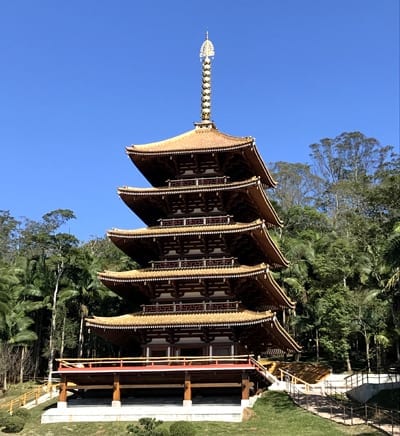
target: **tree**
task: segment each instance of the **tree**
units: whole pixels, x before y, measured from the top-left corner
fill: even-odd
[[[289,163],[280,161],[269,165],[269,167],[273,175],[278,178],[279,182],[276,188],[270,192],[271,198],[278,202],[279,206],[283,209],[284,212],[294,207],[313,207],[318,196],[322,188],[322,181],[319,177],[312,173],[309,165],[300,163]]]
[[[367,366],[367,370],[371,372],[371,355],[370,348],[372,339],[375,339],[375,346],[377,342],[384,343],[383,338],[385,333],[386,327],[387,311],[388,307],[387,302],[378,298],[380,294],[380,290],[367,289],[365,290],[357,291],[352,294],[354,307],[355,322],[357,330],[363,337],[365,344],[365,353]]]
[[[359,132],[345,132],[332,139],[326,138],[310,146],[316,174],[324,180],[324,192],[321,198],[320,206],[333,218],[333,223],[337,223],[339,213],[343,213],[349,209],[354,209],[361,213],[365,210],[364,197],[362,193],[374,180],[374,176],[378,170],[382,169],[385,163],[390,156],[391,147],[383,147],[376,139],[367,137]]]
[[[0,210],[0,259],[4,261],[11,261],[16,254],[18,237],[17,238],[18,228],[20,222],[10,215],[9,211]]]
[[[72,235],[66,233],[58,232],[59,228],[67,222],[75,217],[72,211],[65,209],[58,209],[44,215],[41,222],[28,222],[23,231],[22,244],[26,253],[36,264],[36,278],[43,293],[43,300],[49,309],[51,314],[48,347],[48,373],[49,381],[51,384],[53,367],[55,355],[55,337],[57,317],[57,305],[59,297],[66,299],[73,296],[73,291],[71,288],[71,284],[66,275],[67,268],[73,263],[74,257],[77,251],[78,243],[77,238]]]
[[[400,222],[395,227],[393,233],[389,236],[384,253],[384,259],[389,269],[389,277],[385,287],[386,295],[391,299],[391,311],[393,327],[393,333],[395,340],[396,357],[399,362],[400,360]]]
[[[24,366],[27,362],[27,347],[37,340],[37,336],[32,329],[34,322],[30,314],[43,306],[42,302],[35,302],[30,299],[30,295],[35,294],[35,289],[29,285],[25,286],[23,278],[24,270],[17,265],[8,265],[7,268],[0,268],[0,294],[7,294],[8,302],[8,310],[4,313],[2,327],[0,334],[1,339],[10,346],[7,349],[9,354],[8,363],[4,370],[4,381],[7,377],[7,373],[19,367],[19,380],[22,381],[24,374]],[[18,360],[18,366],[14,364],[13,360],[10,356]],[[15,352],[18,348],[18,353]]]

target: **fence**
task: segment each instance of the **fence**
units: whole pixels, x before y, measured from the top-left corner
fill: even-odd
[[[31,402],[35,402],[33,403],[38,406],[40,397],[45,394],[49,394],[51,399],[56,391],[56,385],[43,385],[31,390],[30,390],[19,396],[10,400],[0,403],[0,409],[7,409],[8,413],[12,414],[14,410],[18,409],[18,408],[26,405]]]
[[[350,390],[357,387],[368,383],[375,384],[379,384],[400,383],[400,373],[395,373],[379,372],[373,373],[363,370],[364,371],[357,372],[345,378],[346,386],[346,390]]]
[[[299,379],[293,384],[290,378],[286,377],[286,390],[296,403],[303,408],[321,416],[346,425],[366,424],[371,425],[391,435],[400,436],[400,411],[384,409],[379,407],[366,404],[355,404],[346,399],[344,392],[331,384],[325,381],[320,392],[324,392],[324,395],[319,395],[312,386],[307,387],[299,383]]]

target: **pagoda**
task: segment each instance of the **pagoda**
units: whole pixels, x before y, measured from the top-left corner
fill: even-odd
[[[151,186],[142,188],[124,186],[118,189],[119,196],[145,224],[145,228],[130,230],[113,229],[108,232],[109,239],[138,265],[137,269],[121,272],[105,271],[98,274],[101,282],[124,300],[129,308],[137,308],[132,312],[113,317],[95,316],[85,319],[89,330],[120,347],[121,371],[113,369],[113,404],[121,401],[120,388],[184,387],[184,404],[191,405],[191,390],[197,387],[240,387],[243,400],[247,400],[259,366],[255,358],[260,355],[284,355],[298,353],[301,349],[284,327],[285,312],[294,309],[295,305],[275,280],[273,271],[286,267],[288,262],[269,233],[271,228],[283,225],[265,191],[277,185],[258,152],[254,138],[231,136],[218,130],[211,118],[211,66],[215,48],[207,36],[199,51],[202,65],[201,119],[190,131],[166,140],[127,147],[127,154]],[[61,365],[59,371],[65,383],[69,380],[87,386],[89,382],[88,371]],[[92,371],[89,376],[104,386],[108,377],[106,371]]]

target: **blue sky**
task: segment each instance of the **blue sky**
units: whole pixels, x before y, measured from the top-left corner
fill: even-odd
[[[81,240],[104,235],[109,227],[134,228],[143,226],[116,195],[118,185],[149,186],[125,155],[125,146],[164,139],[191,129],[200,116],[201,68],[199,50],[207,29],[214,44],[212,117],[220,131],[240,136],[253,135],[265,161],[309,162],[309,145],[326,137],[334,137],[345,131],[359,131],[399,150],[399,1],[394,0],[223,0],[204,2],[189,0],[113,0],[39,0],[0,1],[0,142],[1,146],[0,209],[9,211],[15,218],[39,219],[45,213],[58,208],[72,209],[77,217],[67,228]]]

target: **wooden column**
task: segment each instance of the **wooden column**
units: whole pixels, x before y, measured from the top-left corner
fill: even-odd
[[[242,374],[242,380],[241,384],[242,392],[242,400],[248,400],[249,398],[250,385],[249,378],[247,374]]]
[[[185,373],[184,388],[184,395],[183,406],[191,406],[192,404],[192,397],[191,380],[190,375],[189,373]]]
[[[61,380],[59,386],[59,395],[57,407],[59,408],[63,408],[67,407],[67,379],[66,375],[61,375]]]
[[[121,406],[120,384],[120,376],[118,373],[114,373],[113,388],[112,406],[115,407],[117,407]]]

